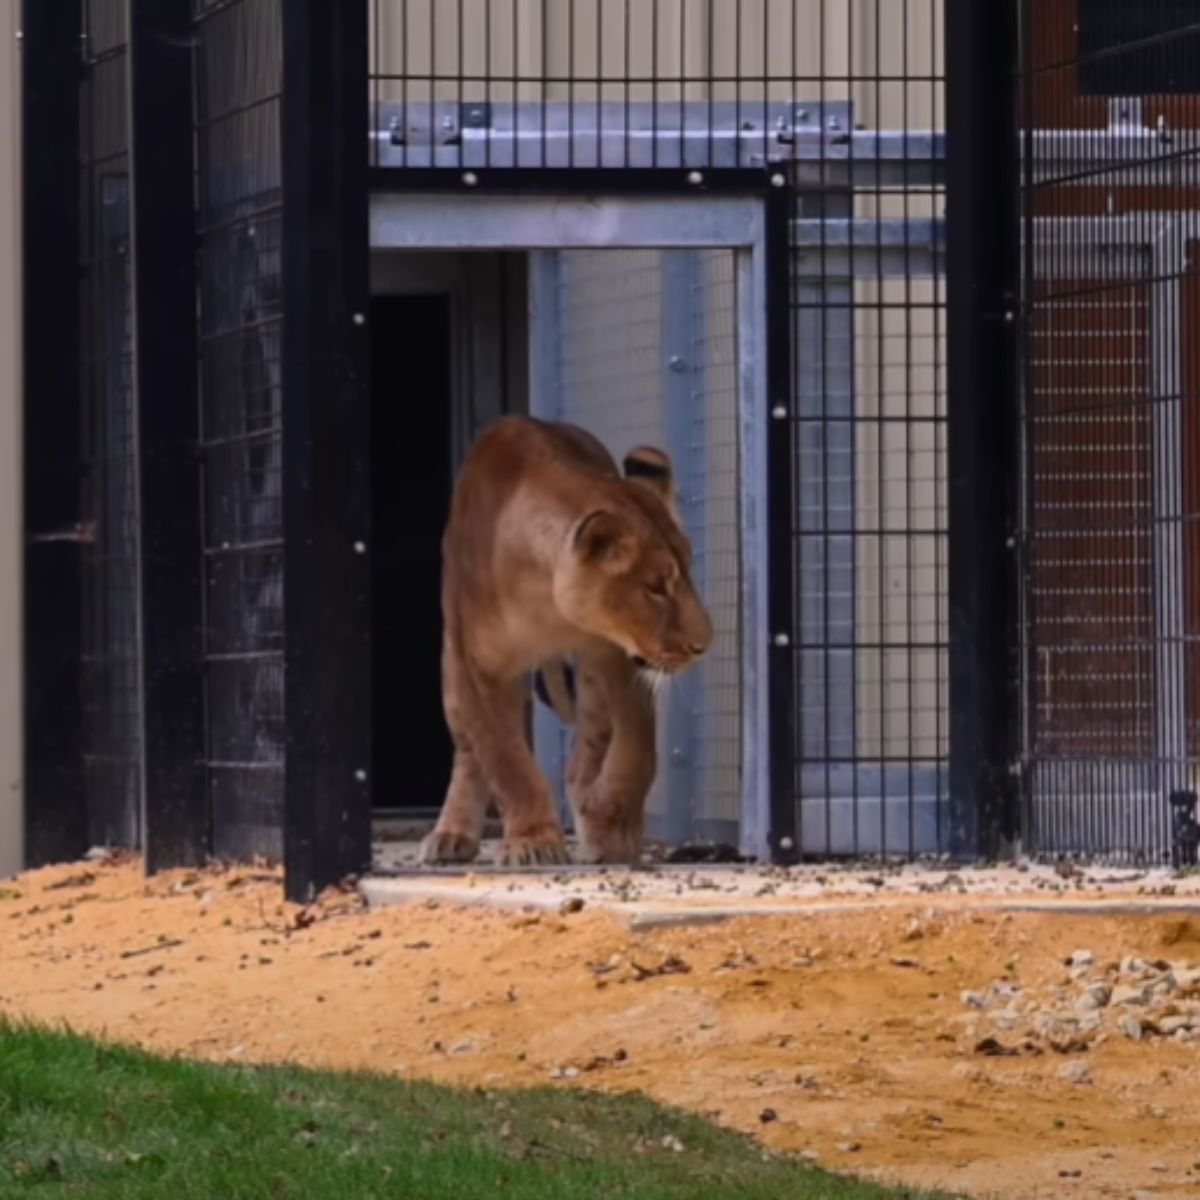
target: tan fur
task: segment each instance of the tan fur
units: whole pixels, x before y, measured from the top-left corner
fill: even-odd
[[[576,664],[575,745],[566,778],[584,861],[629,863],[641,853],[645,799],[655,774],[653,695],[640,679],[636,658],[665,673],[681,670],[709,647],[712,625],[689,579],[691,549],[677,522],[667,456],[652,448],[638,448],[625,461],[641,454],[663,469],[652,475],[622,479],[611,456],[593,436],[573,426],[507,416],[484,431],[468,453],[457,482],[443,544],[443,704],[456,749],[452,777],[436,828],[422,844],[422,861],[469,861],[476,856],[487,806],[494,800],[503,821],[504,842],[499,861],[510,864],[566,861],[565,845],[548,786],[538,771],[523,732],[524,679],[539,665],[572,656]]]

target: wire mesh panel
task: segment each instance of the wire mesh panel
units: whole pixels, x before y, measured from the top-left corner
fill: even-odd
[[[1200,494],[1196,481],[1196,358],[1200,335],[1195,269],[1197,184],[1200,180],[1200,28],[1193,6],[1162,2],[1133,6],[1101,0],[1022,5],[1024,389],[1022,736],[1025,789],[1024,835],[1035,850],[1158,860],[1170,851],[1171,791],[1193,788],[1200,727],[1198,562]]]
[[[284,748],[281,395],[281,186],[280,97],[282,82],[281,14],[278,0],[195,0],[195,39],[201,349],[201,404],[205,538],[207,702],[214,854],[243,857],[255,852],[278,857],[282,849]]]
[[[89,0],[84,9],[84,74],[81,89],[82,179],[82,445],[83,487],[81,519],[90,532],[82,550],[84,758],[91,844],[136,845],[140,837],[141,751],[138,604],[138,508],[132,368],[133,364],[126,5],[118,0]]]

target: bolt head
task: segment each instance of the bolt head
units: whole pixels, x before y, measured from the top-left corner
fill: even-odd
[[[691,185],[700,185],[703,181],[703,174],[699,171],[694,170],[688,173],[687,180]]]
[[[367,772],[361,768],[354,771],[354,778],[356,782],[363,783],[367,781]]]
[[[468,171],[463,174],[462,179],[463,184],[469,187],[475,186],[478,182],[478,177],[474,172]]]

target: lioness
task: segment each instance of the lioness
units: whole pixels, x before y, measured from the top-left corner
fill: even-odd
[[[691,550],[674,514],[673,483],[668,456],[648,447],[629,452],[624,479],[610,454],[595,437],[573,426],[510,416],[487,427],[468,452],[457,480],[443,543],[443,705],[455,746],[451,780],[436,827],[421,846],[424,863],[472,861],[477,854],[489,799],[494,799],[504,824],[500,864],[564,863],[567,851],[548,785],[537,769],[523,729],[524,683],[530,670],[573,654],[575,742],[566,782],[584,862],[632,862],[641,851],[645,800],[655,774],[653,683],[703,655],[712,640],[712,624],[689,578]]]

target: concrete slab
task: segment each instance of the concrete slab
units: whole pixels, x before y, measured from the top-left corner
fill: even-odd
[[[632,929],[708,924],[746,917],[814,917],[822,914],[924,904],[930,907],[1071,915],[1144,915],[1167,912],[1200,915],[1200,877],[1176,875],[1166,869],[1067,868],[1029,864],[955,870],[944,864],[910,863],[894,866],[687,866],[649,863],[635,868],[608,868],[577,865],[511,870],[488,865],[486,849],[479,866],[423,868],[415,865],[415,846],[391,844],[378,848],[376,872],[360,881],[360,891],[370,906],[429,902],[557,914],[567,902],[603,908]]]

